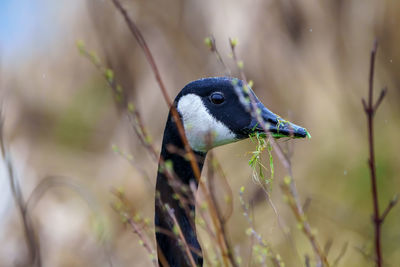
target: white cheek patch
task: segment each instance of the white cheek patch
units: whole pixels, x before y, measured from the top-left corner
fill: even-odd
[[[234,133],[225,125],[212,116],[199,96],[193,94],[189,94],[181,97],[178,103],[177,108],[182,117],[183,124],[188,141],[193,150],[197,151],[206,152],[210,144],[207,144],[207,137],[210,133],[212,136],[212,142],[211,147],[214,147],[238,141],[238,139]]]

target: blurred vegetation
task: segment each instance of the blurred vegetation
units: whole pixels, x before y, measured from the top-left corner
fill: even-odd
[[[203,42],[206,37],[212,35],[225,62],[232,70],[236,69],[230,55],[229,38],[237,38],[238,44],[236,49],[248,78],[254,81],[253,89],[264,104],[277,114],[307,128],[312,134],[311,140],[294,140],[293,170],[302,201],[309,199],[306,213],[320,243],[329,247],[328,259],[333,263],[347,242],[347,249],[338,266],[374,266],[370,258],[373,254],[372,200],[367,162],[368,155],[366,121],[360,100],[367,95],[369,54],[374,38],[378,38],[380,45],[377,58],[375,88],[389,87],[389,91],[375,118],[377,174],[382,210],[400,189],[399,149],[397,144],[400,128],[400,34],[400,2],[391,0],[261,1],[198,1],[188,0],[156,1],[124,0],[123,4],[139,26],[153,53],[169,92],[172,97],[189,81],[206,76],[222,76],[225,71]],[[77,182],[92,195],[105,221],[100,226],[93,217],[91,207],[85,204],[80,195],[62,186],[48,190],[30,213],[40,242],[44,266],[109,266],[110,259],[114,266],[149,266],[151,261],[138,239],[122,221],[110,204],[116,201],[111,189],[120,187],[136,214],[153,222],[154,190],[143,177],[142,170],[155,182],[157,165],[152,162],[135,136],[127,119],[117,107],[111,93],[100,74],[76,49],[76,41],[81,39],[112,69],[128,98],[140,111],[157,148],[159,148],[168,111],[148,65],[121,17],[109,1],[71,0],[62,2],[62,12],[55,14],[51,8],[32,30],[38,32],[53,24],[58,26],[45,38],[25,43],[21,55],[0,55],[0,91],[5,121],[5,139],[10,150],[23,195],[27,198],[35,186],[48,175],[59,175]],[[278,161],[274,160],[274,179],[270,196],[285,226],[282,231],[275,213],[252,178],[252,169],[247,163],[256,147],[250,140],[215,149],[215,153],[222,165],[233,193],[233,210],[227,229],[235,252],[241,256],[242,266],[248,266],[249,248],[254,241],[245,233],[249,226],[242,209],[239,193],[243,185],[246,189],[240,197],[248,204],[255,229],[282,258],[287,266],[304,266],[304,255],[312,256],[311,247],[299,229],[278,185],[282,183],[285,172]],[[4,164],[2,162],[0,175],[1,205],[0,239],[4,245],[0,247],[0,266],[22,265],[28,253],[25,243],[21,222],[11,196]],[[397,266],[400,261],[400,208],[395,206],[383,225],[383,252],[386,266]],[[131,155],[132,164],[111,148],[114,144],[123,152]],[[205,249],[209,244],[206,232],[199,230],[200,239]],[[269,165],[269,156],[264,154],[264,164]],[[219,191],[227,192],[222,182]],[[99,238],[99,231],[108,233]]]

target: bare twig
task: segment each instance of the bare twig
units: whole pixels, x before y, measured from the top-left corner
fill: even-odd
[[[194,202],[190,196],[185,197],[185,186],[180,182],[173,169],[169,168],[162,157],[158,158],[158,153],[155,148],[153,143],[151,142],[151,138],[146,129],[140,113],[134,106],[133,104],[128,102],[124,91],[117,81],[112,70],[105,67],[104,66],[94,52],[89,52],[84,46],[83,42],[78,42],[79,51],[92,62],[102,75],[110,89],[113,91],[117,105],[125,111],[129,121],[135,133],[143,146],[150,155],[152,160],[159,163],[160,171],[166,175],[168,182],[177,198],[182,206],[193,229],[195,228],[194,218],[191,213],[188,205],[194,205]],[[154,186],[152,181],[149,178],[144,170],[140,166],[136,166],[130,157],[120,151],[118,147],[113,146],[113,150],[121,155],[137,168],[143,175],[149,183],[150,185]],[[181,156],[187,158],[188,153],[183,150],[175,152]],[[189,194],[191,190],[186,190]],[[163,263],[162,259],[159,260]],[[163,253],[160,250],[159,253]]]
[[[232,214],[233,210],[233,205],[232,201],[233,195],[231,188],[229,185],[228,180],[224,171],[219,161],[215,155],[214,153],[213,155],[213,166],[215,169],[215,173],[218,174],[219,180],[224,183],[226,187],[224,187],[228,190],[227,194],[228,194],[227,198],[224,197],[228,206],[228,210],[226,214],[221,214],[221,218],[223,223],[225,224],[228,220]]]
[[[33,210],[40,200],[49,189],[53,188],[58,186],[67,187],[71,189],[79,195],[88,205],[90,209],[96,217],[96,220],[103,224],[101,213],[100,209],[95,199],[92,194],[88,191],[81,185],[74,181],[70,177],[56,176],[46,176],[38,183],[28,197],[26,201],[25,208],[25,212],[27,215],[32,214]],[[109,244],[103,238],[104,243],[102,244],[102,248],[107,259],[109,266],[111,267],[113,266]]]
[[[168,106],[173,117],[185,149],[188,154],[192,169],[198,182],[200,179],[200,170],[198,165],[195,159],[195,156],[189,144],[184,131],[183,125],[177,110],[172,101],[169,95],[162,79],[156,63],[150,50],[144,38],[139,29],[133,21],[129,16],[125,8],[121,4],[119,0],[111,0],[115,6],[122,15],[124,19],[132,34],[138,43],[142,50],[151,68],[157,82],[162,93],[164,99]]]
[[[134,215],[134,210],[131,204],[126,197],[124,193],[119,190],[112,189],[112,193],[117,197],[118,201],[119,202],[113,203],[112,207],[116,212],[120,214],[122,221],[128,224],[139,239],[139,243],[144,247],[149,255],[154,266],[158,267],[157,257],[151,241],[148,237],[145,232],[146,222],[139,217],[141,216]],[[169,266],[164,256],[161,251],[158,256],[160,261],[164,266]],[[173,233],[163,229],[156,229],[155,230],[160,232],[162,230],[164,231],[164,233],[175,238],[177,237]]]
[[[219,245],[218,242],[217,238],[211,227],[211,226],[207,221],[206,215],[202,207],[203,205],[195,199],[196,203],[196,204],[201,207],[195,211],[201,216],[201,220],[197,215],[196,219],[199,223],[200,226],[207,231],[207,233],[211,239],[216,242],[211,242],[211,245],[213,249],[213,251],[217,251],[216,243],[217,244]],[[215,264],[219,266],[223,266],[222,265],[221,261],[216,264],[216,260],[220,260],[216,256],[214,262],[212,262],[207,254],[208,253],[204,253],[204,258],[210,265]],[[191,181],[189,186],[192,192],[193,196],[196,196],[197,187],[194,181]]]
[[[149,153],[152,159],[157,162],[158,160],[158,153],[154,147],[153,143],[151,142],[151,138],[147,130],[144,125],[141,115],[132,103],[129,103],[125,94],[122,87],[118,83],[115,77],[113,70],[107,68],[102,64],[100,60],[94,52],[89,52],[86,48],[83,42],[79,41],[77,44],[79,50],[82,55],[89,59],[96,68],[101,74],[105,80],[108,86],[112,91],[114,95],[117,105],[121,108],[127,111],[126,115],[129,121],[132,126],[134,131],[142,145]]]
[[[187,154],[186,156],[189,160],[195,177],[198,182],[200,181],[200,170],[196,160],[195,155],[190,146],[186,137],[183,125],[177,110],[168,93],[165,86],[155,61],[149,48],[144,38],[139,29],[134,22],[129,16],[126,10],[121,4],[119,0],[111,0],[116,8],[122,15],[125,21],[133,36],[137,41],[139,45],[143,51],[158,84],[163,96],[165,101],[169,107],[170,111],[178,130],[179,135],[183,143],[185,150]],[[207,202],[210,208],[210,214],[213,219],[214,225],[216,229],[220,229],[220,226],[218,226],[217,214],[216,205],[209,195],[206,194]],[[200,183],[199,184],[204,192],[207,192],[204,184]],[[162,159],[160,159],[160,164],[162,164]],[[225,243],[225,248],[227,245]]]
[[[42,266],[41,261],[39,241],[35,233],[33,226],[32,218],[30,216],[27,212],[26,203],[22,194],[20,186],[16,177],[10,153],[7,149],[4,139],[4,122],[0,106],[0,143],[1,153],[4,160],[6,164],[11,189],[14,200],[16,204],[22,220],[26,242],[28,248],[29,254],[29,265],[34,266]]]
[[[376,262],[376,261],[375,257],[368,252],[366,252],[364,248],[359,247],[355,246],[354,249],[362,255],[366,261]]]
[[[270,255],[263,255],[265,256],[269,256],[274,264],[276,266],[280,267],[284,266],[284,262],[282,260],[279,254],[276,253],[272,248],[262,237],[255,229],[253,221],[254,220],[250,217],[248,205],[245,202],[243,196],[244,191],[244,187],[241,187],[239,194],[239,197],[241,205],[243,210],[243,214],[247,221],[250,227],[249,230],[249,234],[253,237],[254,237],[260,246],[265,248],[270,251]]]
[[[151,187],[152,188],[154,188],[154,184],[152,180],[150,178],[145,169],[139,163],[135,161],[132,155],[125,153],[118,147],[115,145],[112,146],[113,151],[119,155],[124,159],[133,167],[144,177],[147,182]]]
[[[126,218],[128,222],[135,234],[137,234],[140,240],[141,240],[140,244],[146,249],[148,253],[151,257],[152,262],[154,266],[158,267],[158,264],[154,249],[151,247],[150,243],[142,232],[140,228],[138,228],[136,224],[128,214],[125,214]]]
[[[151,157],[154,161],[159,163],[160,167],[164,170],[164,173],[167,177],[170,185],[179,198],[188,217],[191,224],[195,225],[190,214],[186,201],[182,201],[181,192],[182,187],[173,170],[168,169],[162,157],[158,158],[158,153],[155,148],[153,143],[151,142],[151,138],[145,126],[140,113],[133,104],[128,102],[122,87],[118,83],[112,70],[105,67],[95,53],[87,50],[83,42],[79,41],[77,44],[81,54],[88,58],[99,71],[105,80],[110,89],[112,90],[115,96],[116,102],[119,107],[125,110],[129,121],[135,133],[143,146],[149,153]],[[138,170],[148,182],[150,184],[154,186],[152,182],[144,171],[140,166],[135,166]],[[113,151],[121,153],[117,147],[113,147]],[[127,159],[133,164],[132,160],[122,154]],[[186,151],[185,156],[186,158],[188,154]],[[194,155],[191,159],[195,159]]]
[[[166,235],[179,241],[179,236],[177,237],[173,232],[163,228],[157,227],[155,227],[155,231],[161,233],[165,234]],[[198,249],[189,244],[188,245],[189,249],[190,247],[191,252],[195,253],[196,255],[201,256],[201,251]]]
[[[374,113],[377,110],[386,94],[387,94],[387,87],[386,87],[381,90],[380,95],[374,106]]]
[[[333,244],[333,239],[328,239],[325,244],[324,247],[324,253],[327,257]]]
[[[222,217],[222,214],[219,207],[215,197],[216,197],[214,190],[215,189],[214,182],[214,156],[211,150],[208,157],[208,190],[211,199],[214,204],[216,213],[215,213],[217,221],[213,224],[218,227],[216,230],[218,239],[221,244],[221,248],[225,249],[221,252],[224,260],[226,266],[227,265],[226,261],[229,260],[232,266],[236,267],[238,266],[234,257],[232,249],[230,244],[227,239],[225,221]],[[212,138],[210,134],[210,138]],[[211,144],[211,140],[210,141]]]
[[[174,223],[174,229],[176,229],[176,231],[179,237],[180,242],[181,242],[192,267],[196,267],[196,264],[193,258],[193,256],[185,238],[180,227],[174,212],[168,205],[167,203],[166,205],[166,209],[169,215],[172,219]]]
[[[288,201],[288,203],[294,214],[298,223],[298,226],[303,232],[313,247],[317,262],[317,266],[330,266],[323,251],[321,247],[317,241],[314,233],[312,230],[310,225],[304,212],[299,204],[298,198],[296,194],[297,192],[293,190],[293,180],[290,176],[286,176],[284,180],[285,180],[283,184],[281,184],[282,191],[283,191]]]
[[[240,76],[241,78],[245,83],[247,86],[247,81],[246,76],[244,72],[243,66],[243,62],[238,60],[236,53],[236,50],[235,50],[238,43],[237,39],[235,39],[229,38],[230,48],[231,46],[232,56],[234,61],[239,71]]]
[[[292,199],[291,207],[299,223],[303,225],[302,229],[312,246],[317,262],[317,266],[324,266],[329,267],[328,261],[314,235],[312,232],[311,227],[305,216],[293,177],[290,159],[287,156],[277,142],[276,143],[261,117],[261,116],[257,106],[255,97],[249,92],[250,103],[247,104],[247,108],[252,115],[256,118],[259,124],[263,129],[267,136],[273,148],[281,163],[288,173],[289,176],[288,183],[282,187]],[[238,68],[241,78],[245,83],[243,87],[237,90],[240,95],[249,90],[245,74],[243,70],[243,64],[238,59],[235,52],[235,48],[237,43],[235,40],[230,39],[230,43],[232,51],[233,58]]]
[[[165,257],[164,253],[163,252],[159,247],[158,242],[157,245],[157,249],[158,259],[163,267],[170,267],[166,258]]]
[[[383,222],[387,215],[393,207],[397,202],[396,198],[390,202],[388,206],[382,215],[380,215],[379,207],[379,203],[377,183],[376,166],[375,162],[374,139],[374,127],[373,122],[374,116],[387,91],[387,88],[382,89],[379,97],[375,105],[373,102],[373,86],[375,66],[375,61],[378,45],[377,39],[376,41],[375,39],[373,47],[371,51],[370,64],[369,77],[368,100],[361,99],[363,104],[365,113],[367,117],[368,144],[369,148],[369,158],[368,163],[370,172],[371,180],[371,186],[373,205],[373,217],[375,246],[376,262],[376,266],[381,267],[383,263],[382,251],[381,244],[381,226]]]
[[[381,216],[382,224],[388,214],[395,205],[397,204],[398,200],[398,195],[395,195],[391,201],[390,201],[388,205],[384,211]]]
[[[217,50],[216,42],[215,38],[212,36],[208,36],[210,37],[205,38],[204,42],[208,47],[210,50],[210,51],[214,53],[216,57],[218,62],[220,63],[224,70],[225,74],[226,75],[230,76],[231,75],[231,71],[230,70],[225,63],[218,49]]]
[[[344,243],[344,244],[339,254],[333,263],[332,267],[333,266],[334,267],[338,266],[341,259],[342,259],[346,252],[348,247],[348,242]]]

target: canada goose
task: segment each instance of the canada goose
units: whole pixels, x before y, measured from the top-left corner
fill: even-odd
[[[208,148],[216,147],[248,138],[249,134],[264,131],[246,109],[243,103],[244,90],[238,92],[237,88],[242,88],[243,82],[235,78],[223,77],[207,78],[194,81],[186,85],[175,98],[174,104],[182,121],[187,139],[195,155],[200,170],[202,169]],[[159,165],[156,188],[155,215],[155,225],[157,229],[163,229],[173,232],[173,226],[169,217],[163,208],[165,204],[172,208],[188,245],[201,253],[192,253],[196,265],[202,266],[203,260],[200,247],[196,235],[196,230],[192,225],[187,213],[174,196],[174,191],[169,183],[166,174]],[[188,187],[191,181],[197,183],[189,161],[187,161],[181,153],[172,152],[167,148],[172,146],[183,151],[184,147],[170,111],[165,127],[160,157],[164,160],[172,163],[173,169],[180,183]],[[250,88],[249,93],[253,96],[264,120],[274,137],[292,136],[305,138],[308,134],[305,129],[284,120],[270,111],[261,103]],[[161,252],[170,266],[191,266],[177,239],[163,232],[156,231],[156,236],[159,260]],[[210,133],[212,134],[211,145],[206,140]],[[194,212],[194,205],[189,205],[190,212]]]

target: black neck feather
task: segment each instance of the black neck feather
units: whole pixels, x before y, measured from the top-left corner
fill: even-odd
[[[201,248],[197,239],[194,221],[188,216],[194,217],[195,206],[191,204],[187,205],[185,210],[181,203],[176,196],[176,191],[184,190],[188,190],[189,194],[187,195],[183,192],[178,192],[185,196],[191,195],[189,185],[193,181],[197,187],[197,182],[191,166],[190,162],[181,155],[184,149],[179,133],[171,115],[169,115],[165,128],[160,158],[165,162],[171,162],[176,176],[178,184],[182,184],[177,188],[171,186],[171,182],[162,170],[160,163],[157,178],[155,208],[155,215],[156,237],[158,248],[158,253],[160,266],[162,266],[160,259],[160,250],[170,266],[191,266],[186,252],[183,246],[179,244],[178,239],[156,230],[163,229],[173,234],[174,230],[172,219],[165,210],[164,205],[167,204],[173,211],[188,245],[197,250],[201,254],[192,252],[193,258],[198,266],[202,266],[203,260],[201,253]],[[206,154],[195,152],[198,166],[201,172]],[[194,203],[194,198],[190,200]]]

